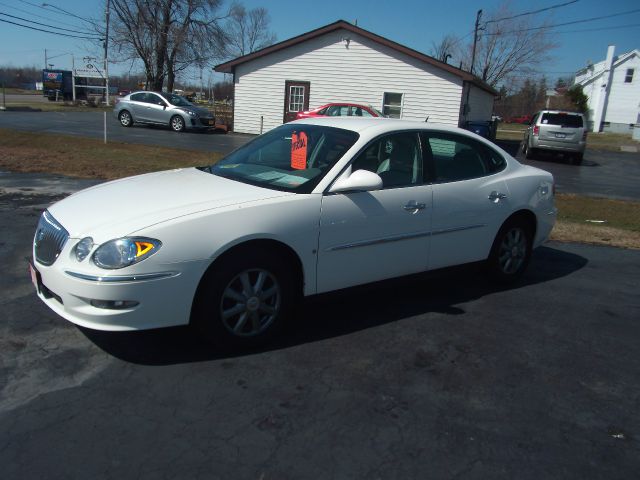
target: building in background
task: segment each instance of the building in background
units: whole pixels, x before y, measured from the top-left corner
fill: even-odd
[[[246,133],[261,133],[296,118],[297,112],[334,102],[346,102],[371,105],[391,117],[441,123],[456,126],[472,121],[490,121],[497,91],[470,73],[341,20],[331,24],[216,66],[215,71],[233,74],[234,92],[234,131]]]
[[[598,63],[589,65],[576,73],[575,83],[581,85],[589,100],[589,126],[593,132],[606,131],[621,133],[631,133],[640,116],[640,50],[634,50],[615,57],[615,46],[609,45],[606,59]]]

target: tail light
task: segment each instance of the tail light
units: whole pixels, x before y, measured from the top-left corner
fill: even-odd
[[[535,125],[537,126],[534,126],[533,130],[533,134],[534,136],[538,136],[539,134],[539,126]]]

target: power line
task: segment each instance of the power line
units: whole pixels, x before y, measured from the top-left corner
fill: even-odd
[[[26,22],[59,30],[77,33],[83,33],[89,35],[94,35],[94,33],[92,32],[81,31],[76,29],[74,30],[64,28],[42,23],[27,19],[0,12],[0,15]]]
[[[575,33],[595,31],[609,30],[616,29],[625,28],[640,27],[640,22],[635,24],[630,24],[622,25],[607,27],[594,28],[588,29],[584,29],[565,31],[554,31],[554,35],[556,33],[564,34],[565,33]]]
[[[511,19],[518,18],[524,16],[536,14],[540,13],[554,9],[570,5],[578,2],[580,0],[573,0],[560,4],[558,4],[544,8],[539,9],[533,11],[525,12],[508,17],[504,17],[499,19],[493,20],[489,20],[485,22],[484,21],[485,25]]]
[[[34,30],[66,37],[79,38],[93,40],[102,40],[101,38],[84,36],[72,35],[59,32],[52,31],[21,24],[14,22],[8,20],[0,19],[0,22],[8,23],[25,28],[29,29]]]
[[[91,24],[91,25],[95,26],[95,23],[88,19],[79,16],[62,9],[54,5],[44,3],[39,5],[25,0],[19,0],[20,2],[43,10],[49,13],[54,13],[59,15],[68,16],[72,16],[86,22]],[[52,7],[65,13],[61,13],[57,11],[46,8],[47,6]]]
[[[51,20],[51,18],[31,12],[27,10],[21,9],[17,7],[1,2],[0,1],[0,5],[4,6],[6,8],[11,8],[9,9],[15,10],[22,13],[25,13],[34,17],[41,18],[47,20]],[[77,29],[82,27],[80,27],[76,25],[64,22],[57,20],[57,23],[68,26],[73,27],[77,30]]]
[[[519,32],[536,30],[556,28],[556,27],[588,22],[629,14],[634,13],[640,12],[640,8],[628,11],[609,15],[587,18],[589,19],[585,19],[562,23],[550,25],[535,27],[504,32],[484,33],[485,36],[491,36],[508,34],[513,33],[519,33]]]

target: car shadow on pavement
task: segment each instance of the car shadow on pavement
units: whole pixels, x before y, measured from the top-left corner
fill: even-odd
[[[501,291],[517,289],[563,277],[583,268],[589,262],[584,257],[551,247],[540,247],[535,252],[528,270],[521,282],[511,286],[499,286],[487,281],[480,264],[457,267],[384,281],[312,297],[303,301],[294,316],[294,321],[272,343],[259,349],[233,354],[221,353],[198,337],[187,326],[135,332],[104,332],[78,327],[85,336],[101,349],[119,359],[136,364],[151,365],[165,365],[206,361],[271,351],[344,335],[393,322],[405,318],[423,314],[436,313],[451,315],[461,315],[465,313],[458,305]]]

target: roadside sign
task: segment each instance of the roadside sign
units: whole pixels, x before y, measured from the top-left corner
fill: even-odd
[[[104,78],[104,72],[101,70],[90,64],[89,64],[84,68],[78,68],[74,69],[74,76],[78,77],[91,78]]]

